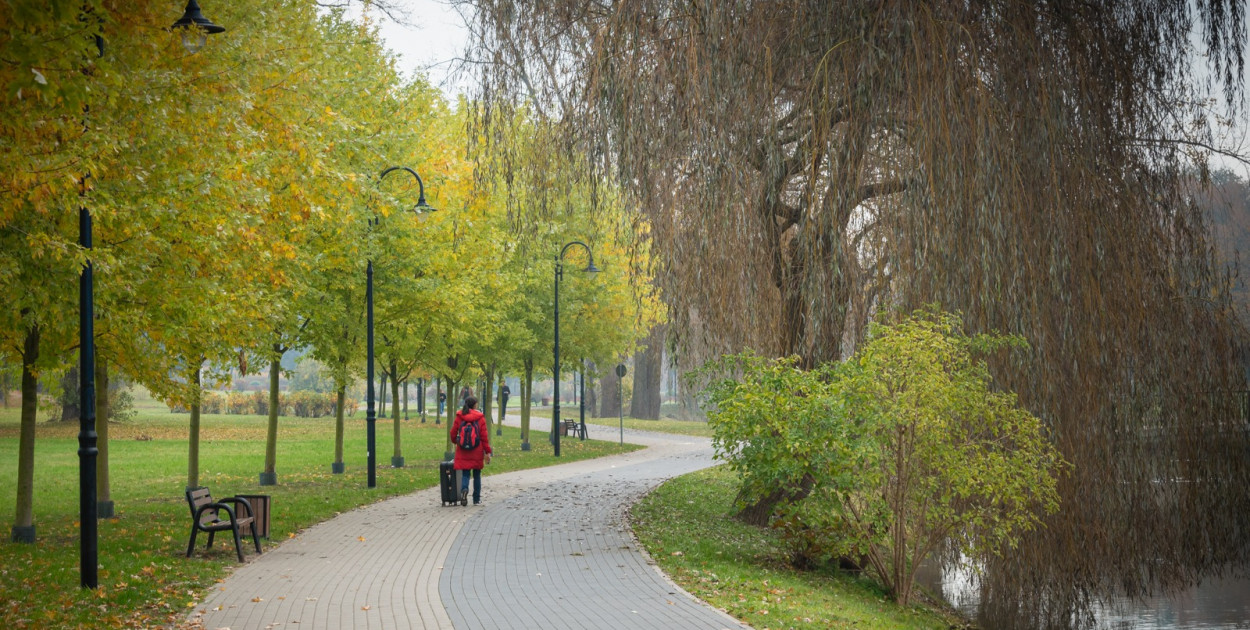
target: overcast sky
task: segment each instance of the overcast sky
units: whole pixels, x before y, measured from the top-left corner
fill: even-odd
[[[403,18],[406,24],[399,24],[384,17],[374,9],[374,21],[380,26],[380,33],[390,49],[398,55],[400,67],[406,75],[416,70],[424,72],[429,77],[432,84],[441,88],[450,96],[468,90],[463,81],[456,82],[450,81],[451,61],[461,55],[467,42],[468,32],[463,19],[447,4],[439,0],[402,0],[398,3],[405,7],[408,15]]]
[[[450,75],[453,60],[460,56],[467,42],[468,34],[464,19],[443,0],[398,0],[407,12],[404,24],[399,24],[380,15],[375,15],[375,20],[380,26],[380,32],[388,47],[398,55],[401,70],[408,75],[414,71],[425,72],[432,84],[443,89],[451,100],[459,93],[468,91],[469,87],[463,77],[454,81]],[[1246,152],[1250,151],[1245,130],[1250,128],[1247,122],[1247,112],[1243,111],[1234,129],[1216,130],[1224,136],[1217,139],[1217,145],[1222,148]],[[1246,179],[1250,179],[1250,168],[1222,156],[1212,155],[1212,168],[1229,168]]]

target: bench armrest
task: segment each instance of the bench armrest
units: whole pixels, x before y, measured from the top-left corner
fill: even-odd
[[[229,497],[216,500],[220,503],[226,503],[241,504],[245,506],[249,515],[255,515],[253,508],[248,500],[240,497]]]
[[[229,521],[234,521],[236,517],[234,510],[223,502],[217,502],[215,503],[207,504],[200,507],[196,512],[194,516],[194,521],[198,527],[201,523],[201,517],[204,511],[210,509],[214,508],[225,511],[229,517]]]

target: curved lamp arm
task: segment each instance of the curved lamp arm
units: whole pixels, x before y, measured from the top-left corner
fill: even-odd
[[[408,167],[402,166],[393,166],[384,170],[380,176],[379,181],[383,180],[389,174],[394,171],[401,170],[408,172],[417,181],[419,188],[419,198],[415,208],[419,209],[423,208],[432,209],[427,203],[424,194],[424,188],[422,180],[414,170]]]
[[[601,272],[601,270],[595,266],[592,252],[589,246],[581,241],[572,241],[563,246],[557,261],[562,262],[565,254],[571,246],[578,245],[586,250],[588,257],[588,266],[582,271],[593,273]]]

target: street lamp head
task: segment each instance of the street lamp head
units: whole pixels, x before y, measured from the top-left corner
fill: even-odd
[[[424,185],[419,175],[412,169],[408,167],[398,166],[392,166],[384,170],[378,179],[383,179],[392,172],[397,171],[406,171],[414,178],[418,185],[419,189],[419,198],[416,205],[413,209],[415,213],[420,214],[424,212],[432,212],[436,210],[428,204],[424,195]]]
[[[589,261],[588,266],[582,271],[589,273],[598,273],[602,271],[595,265],[592,257]]]
[[[170,28],[180,30],[183,46],[189,53],[194,54],[204,46],[207,40],[207,35],[224,32],[225,28],[212,22],[203,15],[196,0],[188,0],[183,16],[173,24]]]

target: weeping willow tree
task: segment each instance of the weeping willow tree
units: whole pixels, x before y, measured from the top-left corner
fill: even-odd
[[[1051,437],[1075,469],[1061,483],[1062,507],[1043,530],[984,570],[983,605],[990,626],[1080,626],[1094,597],[1177,586],[1247,563],[1250,531],[1250,460],[1245,423],[1230,393],[1244,387],[1239,350],[1241,332],[1227,300],[1227,280],[1215,271],[1201,218],[1185,187],[1212,153],[1211,95],[1234,107],[1241,101],[1244,2],[1236,0],[950,1],[687,1],[481,0],[474,3],[476,41],[469,55],[482,69],[483,97],[493,104],[523,101],[562,126],[565,144],[627,183],[650,216],[675,342],[688,362],[748,347],[774,356],[797,355],[808,365],[844,358],[859,344],[874,312],[935,302],[964,314],[968,330],[1019,333],[1032,343],[1028,355],[995,365],[996,378],[1047,424]],[[1205,54],[1201,73],[1191,62]]]

